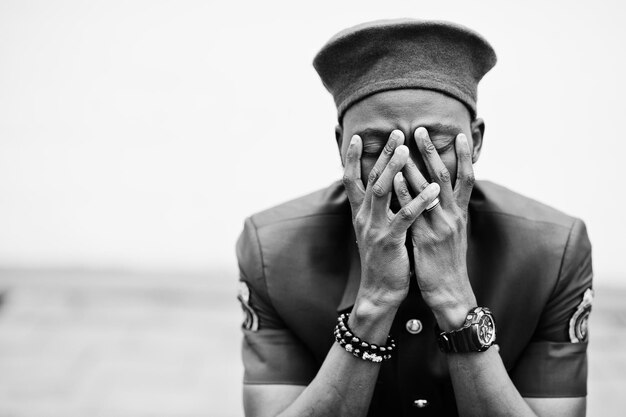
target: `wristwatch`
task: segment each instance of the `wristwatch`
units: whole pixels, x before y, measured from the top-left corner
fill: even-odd
[[[457,353],[480,352],[486,351],[494,342],[496,338],[496,328],[494,318],[492,314],[488,308],[480,307],[475,307],[467,315],[464,325],[460,328],[449,332],[444,332],[436,325],[436,331],[440,350],[445,353]]]

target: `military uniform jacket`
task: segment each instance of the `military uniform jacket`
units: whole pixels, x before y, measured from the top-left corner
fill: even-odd
[[[495,317],[500,355],[513,382],[523,397],[577,397],[586,395],[587,365],[587,343],[586,320],[591,306],[583,296],[592,284],[591,248],[583,222],[490,182],[477,181],[469,205],[467,262],[470,281],[479,305],[491,309]],[[237,245],[241,285],[240,300],[247,314],[243,329],[244,384],[284,384],[309,385],[334,342],[333,331],[338,313],[351,310],[360,282],[360,263],[351,222],[350,207],[342,185],[338,182],[327,188],[254,215],[247,219]],[[370,409],[369,416],[458,415],[445,356],[437,347],[434,316],[421,298],[417,285],[413,281],[408,296],[397,312],[390,334],[397,342],[397,351],[391,359],[382,363]],[[408,320],[420,320],[421,332],[408,332]],[[416,399],[426,399],[429,406],[419,409],[413,406]]]

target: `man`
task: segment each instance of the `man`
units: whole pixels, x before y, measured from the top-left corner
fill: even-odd
[[[241,278],[240,300],[247,315],[243,330],[244,404],[247,416],[494,416],[580,416],[585,415],[587,320],[591,304],[591,250],[583,222],[489,182],[474,182],[472,165],[479,159],[486,124],[475,115],[477,82],[496,64],[495,52],[483,38],[465,27],[443,22],[396,20],[367,23],[341,32],[326,44],[313,63],[338,107],[337,143],[344,167],[344,182],[249,217],[237,246]]]

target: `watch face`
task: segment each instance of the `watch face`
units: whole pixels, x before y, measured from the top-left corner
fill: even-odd
[[[492,317],[489,315],[483,315],[480,319],[478,325],[478,338],[481,344],[485,345],[489,345],[494,341],[495,337],[495,324]]]

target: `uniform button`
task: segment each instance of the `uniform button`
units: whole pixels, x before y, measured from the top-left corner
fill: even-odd
[[[418,408],[423,408],[427,407],[429,403],[428,402],[426,399],[419,399],[414,401],[414,406]]]
[[[411,319],[406,322],[406,329],[409,333],[413,334],[417,334],[421,332],[423,328],[423,326],[420,320],[416,319]]]

